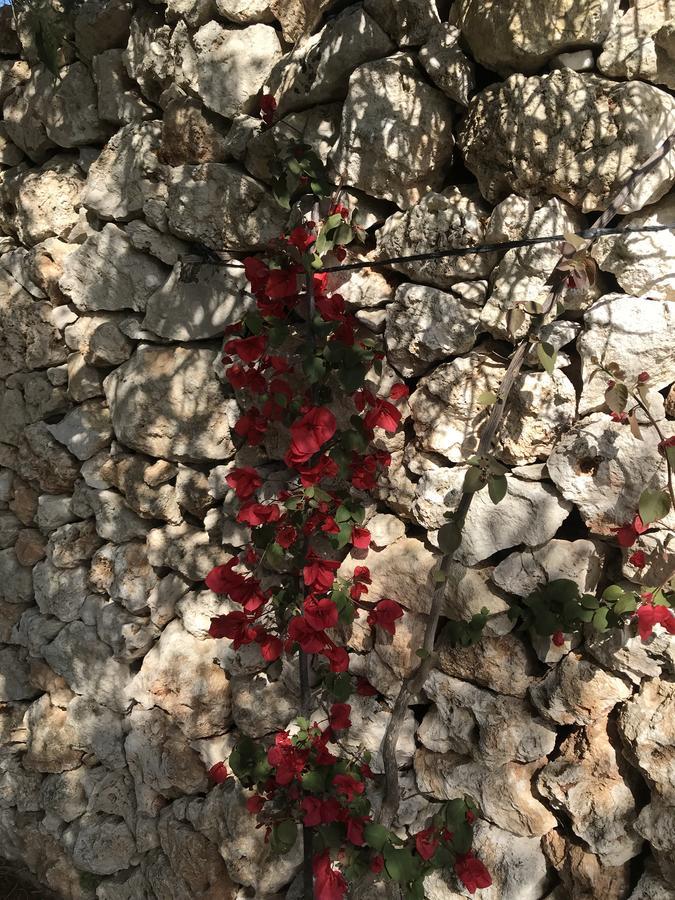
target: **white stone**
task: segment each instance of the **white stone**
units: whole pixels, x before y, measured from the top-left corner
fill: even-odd
[[[391,200],[404,208],[414,204],[428,191],[440,188],[445,167],[451,162],[453,148],[452,115],[449,99],[420,79],[410,56],[400,55],[365,64],[357,68],[350,78],[348,95],[344,107],[340,137],[331,155],[331,165],[335,177],[376,197]]]
[[[188,347],[164,347],[141,346],[131,358],[105,379],[104,388],[111,411],[115,436],[128,447],[165,459],[227,459],[235,453],[230,431],[237,418],[235,401],[224,399],[220,385],[213,371],[213,365],[219,354],[211,350]]]
[[[154,529],[148,533],[147,544],[148,558],[151,564],[158,567],[169,567],[179,572],[191,581],[202,581],[214,566],[225,564],[232,556],[222,546],[211,543],[208,533],[187,524]]]
[[[109,49],[95,56],[92,61],[93,73],[97,88],[98,110],[100,118],[120,126],[152,117],[154,113],[153,108],[143,100],[133,82],[128,75],[123,63],[123,51],[119,49]]]
[[[86,460],[108,445],[112,437],[112,430],[110,422],[110,413],[106,405],[99,401],[91,400],[78,406],[56,425],[49,425],[48,430],[59,442],[65,444],[70,452],[81,460]]]
[[[628,698],[632,693],[624,680],[608,673],[599,667],[571,652],[536,685],[531,688],[530,693],[535,706],[543,715],[557,723],[566,725],[577,724],[589,725],[605,717],[615,706]]]
[[[597,62],[598,69],[607,76],[645,80],[675,89],[675,59],[672,52],[668,52],[668,44],[660,40],[660,30],[672,25],[674,13],[671,0],[635,0],[632,6],[615,15],[611,28]]]
[[[470,95],[475,91],[475,68],[471,59],[465,55],[459,45],[460,33],[458,29],[446,22],[432,30],[429,39],[419,52],[419,59],[434,83],[450,98],[464,106],[468,105]]]
[[[595,593],[603,568],[604,555],[600,546],[588,540],[567,541],[554,539],[540,548],[513,553],[500,562],[492,572],[492,580],[505,591],[520,597],[526,597],[538,587],[556,579],[568,579],[577,583],[581,592]]]
[[[619,717],[619,730],[627,746],[629,758],[636,762],[644,777],[669,804],[675,802],[675,742],[674,738],[675,718],[672,713],[675,708],[675,685],[671,682],[656,678],[645,681],[640,691],[631,698],[621,709]]]
[[[675,99],[657,88],[638,81],[619,83],[563,69],[544,76],[513,75],[508,80],[489,87],[473,98],[458,138],[467,166],[476,176],[483,195],[492,202],[510,193],[555,195],[585,212],[605,208],[633,171],[643,163],[672,131],[675,117]],[[671,151],[636,187],[620,208],[619,212],[633,212],[663,197],[675,181],[675,151]],[[514,122],[525,122],[529,127],[514,129]],[[575,129],[569,129],[568,123],[574,119]],[[599,120],[597,111],[601,108],[604,112]]]
[[[87,569],[84,565],[66,569],[57,568],[50,560],[43,560],[34,567],[33,574],[33,579],[36,601],[42,613],[53,615],[64,622],[71,622],[77,618],[87,592]]]

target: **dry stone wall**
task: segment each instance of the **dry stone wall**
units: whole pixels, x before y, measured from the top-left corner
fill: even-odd
[[[293,676],[265,674],[255,654],[207,636],[210,618],[224,607],[201,580],[245,541],[224,482],[234,451],[235,402],[224,383],[219,361],[223,327],[246,311],[249,302],[240,273],[218,266],[218,252],[253,252],[279,233],[286,218],[270,195],[271,159],[292,133],[311,143],[364,219],[369,260],[583,228],[675,126],[675,6],[668,0],[368,0],[353,4],[325,0],[82,0],[60,52],[58,78],[44,66],[27,16],[0,6],[0,856],[23,864],[60,897],[76,900],[226,900],[298,898],[299,850],[274,860],[234,784],[210,786],[206,770],[229,753],[237,732],[261,737],[289,723],[295,707]],[[675,539],[673,514],[641,540],[649,568],[640,573],[617,547],[612,529],[633,516],[641,488],[665,483],[656,432],[643,422],[641,442],[603,410],[604,380],[593,374],[598,361],[619,363],[630,376],[648,370],[659,428],[675,435],[675,232],[664,231],[597,241],[598,279],[567,294],[568,311],[547,337],[560,353],[551,377],[532,358],[519,378],[496,452],[509,469],[507,498],[496,508],[481,493],[472,506],[448,584],[445,615],[465,619],[486,606],[494,616],[480,643],[464,650],[445,649],[405,721],[399,751],[405,795],[397,827],[418,827],[432,802],[470,793],[483,810],[475,844],[494,881],[484,900],[674,900],[675,827],[675,646],[661,628],[644,644],[631,628],[571,647],[513,632],[508,604],[551,578],[572,578],[590,592],[609,577],[654,584],[668,575],[663,556]],[[364,328],[385,340],[389,379],[406,378],[412,390],[404,428],[390,442],[394,463],[367,515],[373,543],[364,558],[344,560],[344,573],[365,562],[372,574],[371,597],[394,596],[410,610],[394,639],[357,632],[354,670],[379,688],[380,698],[356,697],[351,719],[378,766],[379,746],[400,679],[414,666],[431,597],[439,525],[460,499],[465,460],[475,447],[482,419],[478,396],[499,384],[514,335],[508,320],[514,302],[540,300],[559,249],[545,245],[501,253],[465,255],[332,276]],[[650,173],[622,209],[625,224],[675,223],[675,151]],[[277,98],[279,124],[261,131],[256,100],[263,89]],[[426,884],[429,900],[460,900],[457,884],[434,874]]]

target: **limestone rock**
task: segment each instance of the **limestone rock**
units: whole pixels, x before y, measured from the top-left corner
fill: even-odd
[[[511,192],[524,194],[539,193],[558,196],[585,212],[605,208],[635,168],[642,164],[672,129],[675,100],[663,91],[638,81],[619,83],[562,69],[543,76],[514,75],[505,82],[489,87],[472,99],[458,139],[468,167],[476,175],[483,195],[492,202]],[[621,212],[633,212],[665,195],[675,179],[675,154],[672,150],[640,183],[621,207]],[[513,125],[514,120],[529,122],[531,126],[514,136]],[[571,132],[565,125],[572,116],[577,126]]]
[[[545,716],[560,724],[579,724],[590,725],[606,716],[616,705],[630,696],[630,690],[623,680],[606,672],[597,666],[574,653],[570,653],[536,685],[531,688],[530,694],[535,705]]]
[[[602,44],[609,31],[614,11],[612,0],[575,0],[571,3],[566,0],[553,0],[543,7],[534,0],[496,0],[485,9],[478,0],[460,0],[457,16],[457,24],[477,61],[486,67],[507,75],[514,71],[535,72],[549,59],[562,51]]]
[[[417,390],[410,398],[414,426],[422,448],[440,453],[454,462],[461,462],[475,452],[485,417],[485,407],[479,401],[483,391],[497,391],[505,372],[504,363],[480,350],[437,368],[419,382]],[[501,446],[497,454],[504,462],[522,464],[545,458],[555,441],[556,433],[572,422],[575,414],[576,396],[572,384],[562,372],[555,369],[553,375],[543,372],[520,374],[512,393],[513,399],[506,414],[500,437]]]
[[[4,59],[0,59],[0,103],[2,103],[15,89],[29,78],[31,70],[29,64],[24,60]]]
[[[214,20],[204,25],[193,35],[194,61],[190,65],[187,74],[190,87],[202,100],[206,106],[221,115],[230,118],[241,112],[250,112],[256,97],[265,83],[272,68],[282,55],[281,46],[275,30],[271,26],[257,23],[243,28],[225,28]]]
[[[629,624],[620,629],[612,629],[608,632],[597,636],[587,644],[589,652],[602,666],[627,677],[634,684],[639,685],[646,678],[659,677],[664,669],[669,667],[669,650],[672,642],[670,636],[665,632],[654,636],[647,644],[636,634]]]
[[[180,524],[182,517],[175,496],[175,489],[173,485],[165,483],[147,483],[145,479],[153,466],[147,458],[137,455],[121,455],[105,459],[100,472],[108,482],[119,489],[125,496],[128,505],[139,515],[145,518],[164,519],[173,524]]]
[[[65,361],[66,353],[58,331],[51,322],[50,315],[52,307],[49,303],[34,300],[4,269],[0,268],[0,325],[3,335],[3,343],[0,352],[0,378],[23,369],[31,369],[56,365]]]
[[[232,556],[221,546],[211,543],[208,534],[188,524],[178,526],[170,526],[155,529],[149,532],[147,541],[148,559],[154,566],[171,568],[179,572],[192,581],[202,581],[213,567],[225,564]]]
[[[114,601],[103,604],[97,614],[96,621],[97,632],[100,639],[110,646],[116,659],[122,662],[129,663],[146,655],[159,634],[159,630],[151,623],[149,619],[133,615]]]
[[[405,536],[405,526],[403,522],[395,516],[383,513],[379,513],[367,520],[367,527],[371,536],[371,545],[377,549],[383,549],[401,538]]]
[[[599,545],[587,540],[566,541],[554,539],[540,548],[513,553],[500,562],[495,568],[491,577],[496,584],[509,593],[521,597],[526,597],[539,586],[556,579],[569,579],[578,584],[581,592],[595,593],[603,568],[604,555]]]
[[[156,154],[160,146],[162,129],[160,121],[127,124],[112,137],[89,170],[82,200],[84,206],[95,212],[104,219],[125,220],[141,213],[146,197],[146,185],[158,176],[159,165]]]
[[[600,720],[591,726],[573,734],[562,744],[560,756],[546,765],[537,778],[537,786],[544,797],[558,810],[564,810],[571,822],[573,830],[598,857],[604,865],[620,866],[641,852],[642,840],[633,828],[637,815],[636,800],[630,787],[623,779],[619,766],[621,762],[607,735],[607,720]]]
[[[327,102],[344,99],[347,93],[349,77],[356,68],[364,63],[384,57],[394,49],[390,39],[377,22],[360,7],[354,6],[345,10],[329,21],[322,30],[305,41],[295,50],[278,61],[270,74],[270,91],[277,99],[279,115]]]
[[[155,109],[142,99],[133,81],[128,76],[123,60],[123,51],[119,49],[109,49],[95,56],[92,61],[93,75],[97,87],[98,111],[101,120],[121,126],[153,117]]]
[[[0,165],[7,166],[16,166],[23,160],[24,156],[22,150],[15,145],[8,136],[6,126],[0,122]]]
[[[86,65],[78,61],[60,71],[59,78],[46,98],[42,118],[47,135],[58,146],[68,148],[77,147],[105,142],[110,132],[110,125],[99,120],[96,89],[90,73]]]
[[[635,825],[636,831],[650,842],[655,858],[663,876],[671,882],[675,871],[672,854],[675,843],[675,805],[663,800],[657,794],[648,805],[642,809]]]
[[[68,720],[67,711],[51,704],[49,695],[44,694],[28,708],[23,721],[27,732],[27,748],[22,764],[28,769],[48,773],[58,773],[78,768],[82,759],[82,750],[78,748],[78,735]]]
[[[341,135],[331,155],[332,168],[337,178],[378,198],[389,199],[404,207],[415,204],[426,191],[440,188],[444,169],[451,161],[453,145],[451,130],[452,115],[448,98],[419,79],[411,56],[401,55],[365,64],[357,68],[350,78],[348,95],[343,110]]]
[[[144,784],[168,798],[205,791],[208,784],[206,773],[197,753],[190,749],[187,739],[166,713],[156,707],[148,710],[136,705],[129,716],[130,730],[125,742],[125,752],[130,770],[137,784]]]
[[[73,770],[47,776],[42,783],[40,792],[43,808],[48,809],[66,822],[70,822],[78,818],[86,811],[87,805],[86,791],[87,779],[87,769],[83,766]]]
[[[166,626],[158,643],[144,658],[142,667],[129,687],[129,694],[147,709],[157,706],[167,712],[189,739],[202,738],[227,730],[231,707],[230,690],[227,676],[214,661],[218,646],[211,640],[199,640],[188,633],[179,621],[175,620]]]
[[[57,636],[44,650],[44,656],[54,671],[63,676],[71,689],[80,696],[91,699],[116,711],[124,711],[128,704],[124,695],[125,687],[130,680],[129,667],[115,660],[109,647],[98,639],[95,629],[78,621],[74,621],[64,627]]]
[[[653,490],[665,487],[663,460],[657,449],[658,437],[651,428],[642,428],[643,441],[638,442],[626,427],[614,422],[604,413],[597,413],[583,419],[558,441],[547,461],[547,466],[550,476],[565,498],[574,502],[590,530],[599,535],[613,535],[612,529],[634,517],[642,490],[649,488]]]
[[[87,568],[83,566],[76,566],[67,569],[57,568],[51,560],[44,560],[36,565],[33,571],[33,579],[36,601],[42,613],[54,615],[64,622],[71,622],[77,618],[87,592]]]
[[[89,60],[94,56],[115,47],[122,47],[127,41],[133,8],[130,0],[87,0],[78,10],[74,23],[75,44],[80,56]]]
[[[675,696],[675,686],[670,682],[654,679],[646,681],[639,692],[622,707],[619,717],[619,730],[626,744],[629,756],[635,761],[649,783],[653,784],[663,798],[672,803],[675,796],[675,768],[673,764],[673,739]]]
[[[270,681],[264,672],[253,676],[248,675],[234,677],[231,682],[232,700],[232,718],[236,728],[242,733],[254,738],[261,738],[265,735],[284,729],[297,714],[298,698],[286,686],[282,680]]]
[[[164,23],[165,19],[163,11],[149,5],[137,10],[131,20],[129,39],[124,54],[124,64],[131,78],[138,83],[144,96],[155,103],[168,85],[174,73],[173,59],[169,51],[169,45],[171,34],[171,26]]]
[[[440,800],[447,800],[468,796],[472,797],[479,805],[482,815],[490,821],[514,834],[528,836],[543,835],[556,825],[555,817],[531,794],[531,780],[541,763],[522,765],[508,763],[499,767],[491,766],[453,754],[438,754],[420,748],[415,755],[414,765],[418,789]]]
[[[34,529],[22,529],[19,533],[14,548],[18,561],[21,565],[30,567],[46,555],[46,538],[38,531]]]
[[[6,98],[3,105],[3,119],[9,137],[26,155],[36,162],[43,162],[55,147],[55,143],[48,137],[43,121],[46,103],[51,91],[52,83],[52,76],[42,65],[32,66],[29,78]]]
[[[200,166],[180,166],[172,168],[169,175],[167,209],[169,230],[175,235],[186,240],[200,242],[212,249],[252,250],[263,246],[282,231],[285,223],[285,215],[268,190],[256,181],[231,166],[218,163],[207,163]]]
[[[644,80],[675,89],[675,59],[666,42],[661,39],[661,31],[672,23],[674,14],[671,0],[637,0],[632,6],[615,15],[612,25],[597,62],[598,69],[607,76]]]
[[[25,650],[15,647],[3,647],[0,651],[0,692],[3,702],[12,702],[32,699],[41,692],[31,684],[30,671]]]
[[[452,186],[441,193],[429,192],[407,211],[394,213],[377,233],[379,258],[396,257],[484,244],[490,211],[489,207],[470,189]],[[480,254],[418,261],[413,263],[393,263],[392,268],[405,274],[413,280],[429,283],[441,288],[451,288],[455,284],[464,280],[486,278],[494,265],[494,254]]]
[[[125,230],[135,248],[156,257],[162,262],[170,266],[174,265],[183,257],[188,255],[188,244],[168,234],[163,234],[151,227],[141,220],[133,220],[125,225]]]
[[[439,645],[439,666],[447,674],[470,681],[491,689],[501,694],[519,697],[524,697],[532,684],[535,667],[531,654],[522,640],[511,634],[501,636],[495,635],[485,635],[476,643],[468,647],[454,647],[442,639]]]
[[[66,415],[64,419],[56,425],[47,426],[51,434],[61,443],[65,444],[70,452],[80,460],[86,460],[108,445],[112,437],[112,429],[110,423],[110,413],[106,405],[99,401],[91,400],[78,406]]]
[[[472,565],[491,556],[498,551],[523,543],[528,547],[540,545],[551,539],[570,512],[571,504],[561,499],[555,490],[545,483],[523,481],[507,475],[508,489],[505,497],[496,507],[485,491],[477,492],[464,524],[462,543],[453,558],[466,565]],[[424,475],[417,484],[413,512],[416,521],[428,529],[440,528],[445,522],[444,512],[454,511],[460,501],[466,469],[461,466],[453,469],[439,468]]]
[[[164,163],[173,166],[185,164],[198,164],[210,162],[224,162],[228,157],[228,140],[223,133],[222,125],[217,122],[217,117],[208,113],[198,101],[186,97],[175,97],[165,106],[162,124],[162,139],[159,157]]]
[[[26,603],[33,600],[33,588],[30,569],[19,564],[14,548],[0,549],[0,597],[10,603]]]
[[[100,590],[105,590],[113,600],[120,602],[132,613],[141,613],[146,611],[150,592],[157,587],[159,580],[148,560],[147,552],[144,542],[132,541],[127,543],[105,546],[96,555],[92,563],[91,582]]]
[[[148,297],[166,281],[166,269],[152,258],[134,249],[125,233],[114,224],[107,224],[102,231],[93,234],[65,260],[63,274],[59,282],[61,288],[79,310],[116,310],[127,309],[144,310]]]
[[[577,894],[591,900],[621,900],[629,894],[631,880],[629,865],[613,866],[603,865],[597,856],[587,851],[580,845],[568,839],[557,830],[553,830],[542,839],[542,846],[549,862],[556,870],[563,883],[563,888],[573,896]],[[554,900],[557,895],[548,895]],[[559,900],[563,900],[562,893]]]
[[[114,434],[128,447],[165,459],[226,459],[235,453],[229,430],[235,425],[236,407],[235,401],[224,399],[220,385],[213,371],[213,364],[218,354],[210,350],[191,347],[167,347],[141,346],[130,359],[105,379],[104,388],[111,411]]]
[[[454,26],[445,23],[431,30],[427,41],[419,52],[419,59],[434,83],[451,99],[464,106],[468,106],[469,98],[475,89],[475,68],[471,59],[466,56],[459,45],[460,33]]]
[[[432,0],[402,0],[393,7],[384,0],[365,0],[364,5],[365,11],[381,24],[384,29],[400,47],[418,46],[426,41],[439,24],[439,17],[436,5]]]
[[[418,732],[418,738],[424,746],[439,753],[452,752],[500,765],[513,761],[521,763],[532,763],[551,753],[555,745],[556,733],[550,725],[538,716],[533,715],[531,707],[525,699],[502,694],[497,696],[490,690],[481,688],[433,669],[423,685],[424,694],[436,704],[426,713]],[[444,658],[446,662],[452,655],[446,651]]]
[[[192,828],[190,824],[178,820],[174,806],[162,811],[159,821],[159,840],[175,879],[179,877],[189,890],[199,896],[208,897],[221,895],[224,900],[234,900],[237,889],[230,880],[223,860],[214,844]]]
[[[647,371],[650,377],[649,386],[658,391],[673,381],[673,351],[669,335],[675,325],[675,300],[660,300],[647,297],[632,297],[621,294],[609,294],[597,301],[584,317],[584,329],[578,342],[582,363],[583,388],[579,404],[579,414],[587,413],[604,404],[604,395],[609,378],[597,366],[619,363],[629,384],[634,384],[640,372]]]
[[[216,7],[219,14],[230,21],[238,23],[247,24],[255,22],[263,22],[272,21],[272,17],[267,0],[216,0]]]
[[[641,877],[635,889],[630,895],[629,900],[669,900],[672,893],[671,885],[656,872],[653,866],[649,866]]]
[[[15,235],[24,245],[33,246],[53,236],[65,237],[77,221],[83,182],[82,174],[71,155],[59,154],[38,169],[22,169],[0,175],[0,223],[6,233]]]
[[[145,537],[150,528],[150,524],[139,517],[128,507],[122,496],[114,491],[99,491],[88,489],[83,491],[84,499],[96,520],[96,531],[103,540],[123,542]]]
[[[217,266],[201,265],[194,276],[181,263],[177,263],[165,284],[149,297],[142,326],[163,337],[178,341],[200,340],[222,334],[225,326],[243,318],[251,305],[250,298],[243,294],[249,285],[242,272],[236,269],[228,270]]]
[[[662,300],[675,300],[675,278],[670,260],[675,256],[675,238],[669,229],[662,232],[629,234],[601,238],[593,243],[592,254],[600,268],[615,275],[625,292],[637,298],[645,295]],[[621,224],[631,228],[673,223],[675,215],[675,198],[669,196],[640,212],[626,217]],[[630,361],[632,355],[622,357],[622,363]],[[642,300],[644,309],[646,301]]]
[[[79,827],[76,840],[72,851],[74,864],[81,870],[99,875],[107,875],[128,868],[138,860],[135,840],[127,824],[120,817],[87,813],[78,822]]]
[[[405,377],[421,374],[435,361],[470,350],[475,340],[479,319],[479,310],[465,303],[457,295],[422,285],[404,284],[397,289],[394,301],[387,308],[386,340],[388,357],[393,366]]]
[[[67,706],[67,725],[74,733],[75,746],[82,748],[90,760],[96,760],[108,769],[117,770],[126,766],[124,751],[124,737],[123,718],[108,708],[100,705],[95,701],[82,696],[75,696]]]
[[[56,529],[50,536],[49,543],[47,549],[50,559],[57,568],[74,568],[80,563],[91,558],[102,542],[95,531],[95,525],[92,520],[70,524],[66,524]]]

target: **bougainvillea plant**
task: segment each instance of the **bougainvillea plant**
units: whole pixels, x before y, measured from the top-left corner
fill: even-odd
[[[399,598],[371,596],[370,571],[357,564],[343,577],[340,564],[349,550],[365,551],[371,543],[366,518],[378,480],[390,464],[389,439],[399,427],[409,388],[383,373],[383,352],[376,338],[364,335],[340,293],[331,290],[325,267],[343,261],[347,245],[365,236],[356,213],[340,202],[340,191],[331,193],[321,161],[307,144],[286,140],[273,161],[274,196],[289,212],[288,228],[260,254],[243,260],[252,302],[245,317],[227,328],[222,364],[242,412],[234,428],[241,450],[227,477],[236,522],[250,530],[250,540],[240,553],[208,574],[206,585],[223,598],[227,611],[212,620],[210,634],[259,653],[261,668],[279,672],[282,660],[298,659],[299,711],[287,728],[260,740],[241,736],[229,758],[214,765],[209,773],[217,783],[235,776],[248,793],[246,804],[275,852],[287,853],[303,833],[305,897],[338,900],[369,879],[396,882],[404,898],[424,898],[424,879],[433,870],[450,870],[469,892],[491,885],[489,872],[472,851],[473,823],[478,811],[469,797],[434,804],[423,828],[412,834],[379,823],[377,795],[382,764],[351,735],[352,694],[377,695],[376,687],[350,673],[350,636],[356,618],[372,630],[394,635],[405,612]],[[625,585],[611,585],[598,596],[581,592],[574,582],[559,579],[542,586],[511,610],[519,625],[563,645],[565,636],[589,627],[598,632],[636,619],[639,633],[646,640],[657,622],[675,633],[666,584],[635,591]],[[661,436],[660,449],[667,463],[669,491],[644,491],[632,522],[616,526],[618,543],[625,548],[670,509],[675,441]],[[492,503],[500,503],[509,488],[504,467],[489,454],[469,458],[463,494],[469,496],[487,487]],[[469,622],[446,622],[445,637],[458,646],[476,642],[490,617],[486,609]],[[633,409],[624,415],[630,392],[613,381],[606,397],[613,417],[638,429]],[[461,538],[461,518],[451,513],[438,538],[442,552],[451,557]],[[266,126],[274,124],[274,98],[261,98],[261,117]],[[632,393],[636,407],[647,409],[644,372]],[[552,371],[556,355],[545,344],[538,357],[545,370]],[[643,550],[634,552],[629,562],[640,568]],[[499,402],[496,394],[481,400],[487,407]],[[589,268],[575,257],[574,273]],[[429,650],[417,652],[429,662]]]

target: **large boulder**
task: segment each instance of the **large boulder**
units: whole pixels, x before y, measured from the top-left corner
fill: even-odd
[[[133,449],[167,459],[226,459],[235,454],[230,432],[236,421],[236,402],[225,398],[213,366],[218,354],[211,350],[186,346],[167,348],[144,345],[130,359],[105,379],[104,388],[112,416],[113,429],[118,439]]]
[[[630,7],[615,15],[608,35],[597,61],[598,70],[607,76],[643,80],[675,89],[675,47],[668,36],[673,26],[675,14],[671,0],[634,0]]]
[[[506,75],[516,72],[534,72],[541,68],[547,60],[561,52],[602,44],[609,31],[615,7],[613,0],[522,0],[492,0],[487,4],[482,0],[459,0],[456,16],[456,22],[475,59],[483,65]]]
[[[403,54],[364,64],[356,69],[350,78],[348,95],[344,106],[340,138],[331,154],[332,169],[336,180],[361,189],[372,196],[393,201],[404,208],[416,203],[427,191],[439,189],[443,183],[445,168],[451,163],[453,147],[451,104],[447,97],[421,80],[411,56]]]
[[[543,76],[514,75],[505,81],[489,87],[473,98],[459,134],[459,142],[468,168],[476,175],[482,193],[488,200],[497,201],[512,192],[528,195],[538,193],[557,196],[586,212],[605,209],[632,173],[672,131],[675,123],[675,99],[664,91],[639,81],[619,83],[562,69]],[[631,213],[664,196],[675,181],[675,149],[645,176],[619,210]],[[573,129],[567,124],[572,120],[576,123]]]
[[[0,377],[5,377],[24,368],[29,370],[58,365],[66,361],[67,351],[60,338],[59,332],[52,322],[53,307],[47,302],[37,300],[21,287],[10,274],[0,267],[0,327],[3,337],[0,347]]]

